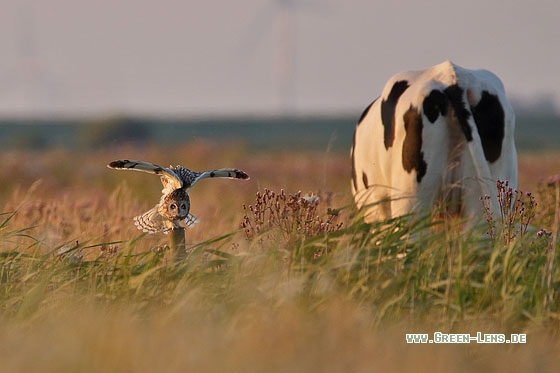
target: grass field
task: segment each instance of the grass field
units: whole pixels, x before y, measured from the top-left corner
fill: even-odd
[[[254,151],[241,145],[198,142],[170,148],[152,146],[111,148],[83,153],[76,150],[20,151],[0,152],[0,275],[0,371],[83,371],[245,371],[434,371],[555,371],[560,364],[559,248],[554,217],[560,209],[556,187],[546,185],[546,177],[560,172],[560,153],[520,154],[520,190],[533,193],[537,203],[531,216],[531,199],[524,194],[514,224],[529,221],[532,228],[524,232],[519,225],[503,223],[501,217],[493,216],[493,238],[487,225],[461,235],[452,225],[402,219],[389,220],[373,230],[361,221],[351,202],[349,154],[340,152]],[[233,166],[250,173],[250,181],[204,180],[191,190],[191,211],[201,222],[187,232],[188,258],[175,264],[165,235],[144,235],[132,225],[132,217],[149,209],[158,201],[161,187],[157,178],[146,174],[109,170],[104,165],[118,158],[142,159],[165,165],[178,163],[196,170]],[[527,334],[527,344],[406,344],[406,333],[438,333]]]

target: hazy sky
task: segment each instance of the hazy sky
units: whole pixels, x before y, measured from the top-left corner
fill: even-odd
[[[276,114],[288,111],[299,113],[360,113],[380,92],[385,81],[393,74],[402,70],[420,69],[449,59],[464,67],[489,69],[501,77],[510,95],[519,98],[551,97],[560,109],[560,1],[474,0],[383,1],[349,0],[157,0],[0,0],[0,115],[41,114],[158,114],[181,115]]]

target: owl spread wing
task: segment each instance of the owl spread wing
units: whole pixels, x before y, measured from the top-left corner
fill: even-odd
[[[164,194],[183,187],[183,180],[177,175],[173,169],[169,169],[149,162],[134,160],[117,160],[108,164],[106,167],[119,170],[133,170],[145,172],[160,175],[164,190],[161,190]]]
[[[156,206],[143,214],[138,216],[134,217],[134,223],[136,227],[144,232],[152,234],[153,233],[161,232],[166,233],[173,228],[173,223],[169,220],[162,217],[158,212],[158,204]]]
[[[200,180],[206,178],[221,178],[240,179],[245,180],[249,179],[248,174],[243,171],[237,169],[229,168],[223,168],[221,169],[201,172],[196,174],[198,175],[194,179],[190,184],[191,187]]]
[[[137,228],[147,233],[151,234],[161,232],[167,234],[172,229],[176,227],[180,227],[180,221],[172,221],[165,218],[159,214],[158,209],[159,205],[156,205],[155,207],[141,215],[134,217],[134,222]],[[187,227],[192,227],[200,221],[196,217],[189,213],[187,217],[183,221]]]

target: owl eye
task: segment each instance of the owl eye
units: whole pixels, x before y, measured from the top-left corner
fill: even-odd
[[[180,207],[181,209],[185,210],[186,208],[186,204],[182,203]]]
[[[177,209],[177,205],[175,203],[171,203],[169,208],[172,210],[176,210]]]

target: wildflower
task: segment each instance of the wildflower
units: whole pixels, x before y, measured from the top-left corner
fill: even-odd
[[[537,235],[537,237],[548,236],[550,237],[552,234],[552,232],[545,231],[547,230],[545,229],[541,229],[536,233]]]
[[[303,239],[330,232],[340,229],[342,224],[336,222],[338,215],[338,210],[327,209],[327,217],[323,218],[319,215],[319,205],[322,200],[320,195],[312,194],[302,195],[301,191],[294,194],[286,194],[283,189],[278,193],[265,188],[263,193],[257,191],[254,205],[249,205],[248,209],[243,205],[245,214],[240,226],[245,230],[246,238],[252,238],[257,234],[267,228],[278,228],[286,240],[296,237]]]

